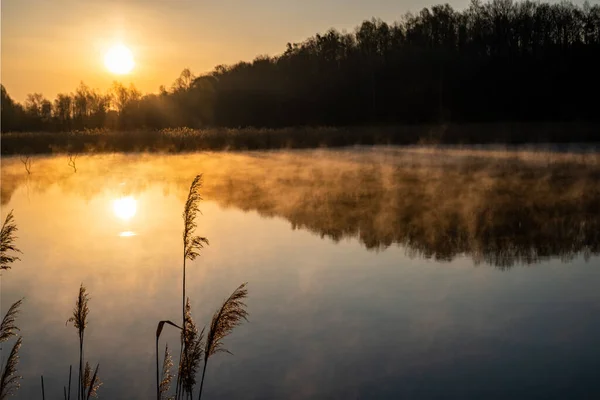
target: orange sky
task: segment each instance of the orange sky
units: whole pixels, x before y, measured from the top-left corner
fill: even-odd
[[[415,11],[444,1],[391,0],[105,0],[3,0],[2,5],[2,81],[11,96],[18,101],[23,101],[27,93],[40,92],[52,100],[58,92],[72,92],[82,80],[89,86],[106,91],[116,79],[127,85],[131,82],[143,92],[156,92],[162,83],[168,87],[184,68],[189,67],[195,74],[211,71],[217,64],[231,64],[241,60],[248,61],[261,54],[277,55],[283,51],[287,42],[297,42],[331,27],[350,31],[363,20],[376,16],[390,22],[397,20],[408,11]],[[114,75],[107,71],[103,62],[104,54],[110,46],[120,41],[134,52],[136,67],[128,76]],[[469,0],[455,0],[450,3],[457,8],[464,8]]]

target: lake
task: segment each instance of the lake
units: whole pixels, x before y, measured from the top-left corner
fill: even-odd
[[[211,242],[187,268],[187,289],[195,322],[204,327],[225,298],[241,283],[248,282],[248,320],[223,341],[232,354],[220,353],[209,359],[203,398],[305,399],[310,398],[398,398],[421,399],[464,398],[582,399],[600,396],[600,152],[435,148],[417,146],[264,152],[165,154],[112,154],[71,157],[64,155],[31,158],[29,175],[19,157],[2,157],[2,218],[14,209],[21,260],[2,273],[2,314],[18,298],[25,298],[17,323],[23,338],[18,372],[24,377],[17,399],[41,398],[40,378],[43,374],[47,398],[61,398],[71,365],[78,369],[78,339],[75,329],[64,322],[71,316],[80,283],[86,286],[91,296],[85,355],[91,364],[100,363],[100,399],[148,399],[155,394],[155,332],[159,320],[181,321],[181,257],[182,213],[188,189],[196,173],[204,176],[197,232]],[[178,355],[179,333],[167,326],[161,338],[161,355],[166,343]]]

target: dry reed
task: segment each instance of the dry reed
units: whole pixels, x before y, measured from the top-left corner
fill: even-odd
[[[204,366],[202,374],[200,389],[198,399],[202,398],[201,397],[208,359],[217,352],[224,352],[232,354],[224,348],[222,340],[233,331],[233,329],[241,324],[243,319],[247,321],[248,312],[246,310],[246,305],[243,301],[247,296],[248,293],[246,288],[247,282],[238,287],[216,312],[213,316],[206,341],[206,346],[204,352]]]
[[[81,284],[72,317],[67,320],[67,325],[70,321],[77,330],[79,341],[79,373],[78,382],[79,380],[78,389],[78,400],[83,400],[85,391],[83,366],[84,348],[84,335],[87,324],[87,319],[89,312],[88,301],[89,303],[89,296],[86,291],[86,288]]]
[[[21,259],[16,256],[9,253],[22,253],[14,244],[16,239],[15,233],[18,229],[14,221],[13,211],[11,210],[6,217],[0,233],[0,270],[5,269],[11,269],[10,264]]]
[[[19,309],[22,304],[22,299],[21,299],[11,305],[11,306],[5,315],[0,325],[0,343],[4,342],[16,335],[16,333],[19,329],[15,323],[16,318],[20,310]]]
[[[162,369],[160,380],[158,387],[158,400],[172,400],[172,397],[168,396],[167,394],[170,389],[171,383],[174,376],[171,371],[173,364],[172,358],[169,352],[168,345],[165,348],[165,352],[163,360]]]
[[[20,336],[13,346],[6,363],[4,366],[2,374],[0,378],[0,400],[4,400],[11,396],[15,395],[20,386],[21,376],[17,375],[17,367],[19,359],[19,350],[22,343],[22,339]]]
[[[155,346],[156,358],[156,390],[157,400],[161,400],[164,394],[169,390],[171,381],[173,377],[170,373],[170,368],[172,365],[168,367],[168,372],[165,372],[165,362],[167,361],[168,349],[168,345],[166,345],[165,352],[165,359],[163,360],[162,379],[160,378],[159,369],[159,355],[158,351],[159,347],[159,340],[165,324],[167,324],[179,329],[179,331],[183,329],[177,325],[169,320],[163,320],[158,323],[157,327],[156,336]],[[166,374],[170,377],[167,379],[165,375]],[[169,356],[170,359],[170,353]]]
[[[83,386],[83,399],[88,400],[92,397],[97,397],[98,390],[102,383],[99,378],[98,373],[99,368],[99,364],[97,364],[92,376],[91,372],[91,368],[88,362],[86,362],[84,373]]]
[[[182,339],[184,343],[184,348],[183,355],[180,361],[180,370],[181,382],[178,395],[179,398],[183,397],[191,399],[193,395],[193,390],[196,383],[196,377],[203,354],[204,348],[204,329],[199,332],[197,327],[191,316],[191,305],[188,297],[186,304],[184,329],[182,332]]]
[[[184,221],[183,240],[183,267],[182,290],[182,321],[183,333],[186,333],[186,260],[192,261],[196,259],[204,245],[209,243],[207,238],[194,235],[197,226],[196,219],[197,213],[200,212],[199,207],[199,203],[202,199],[199,192],[202,185],[202,174],[195,176],[189,189],[187,198],[182,216]],[[180,362],[177,378],[176,393],[181,393],[183,381],[181,368],[183,364]],[[185,355],[185,334],[182,334],[180,356],[181,361]]]
[[[12,348],[6,363],[1,370],[0,385],[0,400],[3,400],[8,397],[14,395],[20,386],[19,382],[21,377],[17,375],[18,355],[22,342],[22,338],[18,337]],[[0,270],[5,269],[11,269],[10,264],[20,259],[8,252],[21,252],[14,244],[16,238],[14,234],[17,230],[12,211],[11,209],[4,222],[0,234]],[[0,324],[0,344],[17,335],[18,328],[15,323],[22,301],[22,299],[12,304]]]

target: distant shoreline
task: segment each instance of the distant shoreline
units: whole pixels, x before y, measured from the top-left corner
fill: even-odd
[[[148,152],[171,153],[203,151],[236,151],[317,148],[323,147],[330,148],[358,145],[515,145],[552,145],[558,149],[566,145],[592,146],[594,150],[598,150],[600,141],[600,123],[588,122],[533,123],[529,122],[511,123],[485,123],[409,125],[399,126],[345,127],[293,127],[277,129],[251,128],[218,128],[196,129],[182,128],[158,130],[141,130],[123,131],[95,130],[64,132],[10,132],[1,134],[0,147],[2,155],[33,154],[62,154],[75,153],[88,154],[114,152]]]

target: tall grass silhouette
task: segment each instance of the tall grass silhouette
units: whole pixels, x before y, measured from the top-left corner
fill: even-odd
[[[180,361],[177,378],[176,392],[178,397],[182,390],[184,367],[182,363],[186,358],[186,352],[190,353],[190,349],[186,349],[186,344],[192,344],[186,340],[186,334],[187,330],[186,326],[188,318],[186,316],[186,260],[194,261],[198,256],[200,251],[204,246],[209,244],[208,239],[204,237],[194,235],[197,227],[196,219],[199,208],[199,203],[202,199],[200,193],[200,189],[202,186],[202,174],[195,177],[190,186],[187,198],[182,216],[184,221],[183,239],[182,292],[182,327],[180,357]]]
[[[248,314],[246,310],[246,305],[243,301],[247,296],[247,290],[246,288],[247,282],[238,287],[213,316],[209,332],[206,341],[206,347],[204,351],[204,365],[198,399],[201,399],[202,392],[207,365],[209,357],[219,352],[226,352],[231,354],[228,350],[224,349],[222,340],[233,331],[233,329],[241,324],[242,320],[247,320]]]
[[[0,343],[4,342],[16,335],[16,331],[20,331],[19,330],[15,323],[16,318],[20,310],[19,309],[22,303],[22,299],[11,305],[11,306],[5,315],[0,326]]]
[[[202,129],[176,128],[157,130],[133,130],[119,131],[99,129],[64,132],[3,132],[2,147],[3,155],[36,154],[64,154],[75,153],[84,154],[140,152],[175,153],[181,152],[271,150],[280,149],[335,148],[360,145],[456,144],[543,143],[595,142],[598,130],[597,122],[568,122],[472,123],[424,124],[332,127],[328,126],[315,127],[303,126],[270,129],[249,127],[235,128],[208,128]],[[43,161],[36,158],[36,163]]]
[[[193,395],[193,391],[196,384],[196,378],[204,350],[204,328],[199,332],[197,327],[191,316],[191,305],[188,297],[186,307],[184,330],[182,331],[182,335],[184,343],[184,350],[180,364],[180,386],[177,394],[178,398],[182,398],[191,399]]]
[[[20,260],[14,253],[22,253],[15,245],[16,238],[15,234],[18,229],[14,221],[13,211],[11,210],[6,217],[0,233],[0,270],[10,269],[13,262]]]
[[[22,343],[22,338],[18,337],[11,350],[6,362],[0,371],[0,400],[3,400],[15,394],[20,386],[20,381],[21,377],[17,374],[17,369],[19,358],[19,353]],[[17,227],[11,210],[5,219],[0,234],[0,269],[6,270],[11,268],[11,264],[20,259],[13,254],[22,252],[15,246]],[[22,303],[22,299],[12,304],[0,323],[0,346],[11,338],[16,337],[19,330],[15,322]]]
[[[171,355],[170,355],[168,346],[166,346],[165,349],[160,377],[157,374],[157,398],[160,400],[166,400],[170,397],[167,397],[173,377],[171,370],[173,363]],[[157,355],[157,373],[158,371],[158,353]]]
[[[186,311],[186,260],[192,261],[196,259],[204,245],[209,245],[208,238],[197,236],[193,236],[197,227],[196,220],[197,213],[200,212],[199,207],[199,203],[202,199],[199,192],[202,185],[202,175],[197,175],[190,186],[188,195],[183,214],[184,223],[183,240],[183,247],[184,251],[183,258],[182,302],[182,312],[183,328],[185,331]]]
[[[78,387],[78,393],[77,398],[82,400],[83,386],[84,388],[83,369],[83,363],[84,339],[85,329],[87,325],[87,317],[89,313],[89,309],[88,305],[89,297],[86,292],[86,288],[81,284],[75,307],[73,310],[73,316],[67,320],[67,325],[70,321],[77,330],[79,341],[79,364]]]
[[[67,386],[65,386],[63,387],[64,391],[64,399],[66,400],[70,400],[71,388],[72,367],[72,365],[71,364],[69,367],[68,392],[68,395],[67,392]]]
[[[228,335],[247,318],[246,304],[242,301],[247,297],[246,283],[239,286],[214,314],[205,341],[205,328],[199,330],[192,317],[190,299],[186,296],[186,261],[196,259],[204,245],[208,245],[208,239],[195,235],[197,215],[201,198],[199,191],[202,185],[202,175],[197,175],[191,184],[184,210],[182,297],[184,298],[182,327],[169,320],[163,320],[158,323],[156,335],[156,394],[158,400],[171,399],[192,399],[201,362],[204,361],[198,398],[201,399],[208,359],[213,355],[219,352],[231,353],[223,347],[223,339]],[[98,375],[99,363],[93,370],[88,361],[84,365],[85,333],[88,322],[90,298],[86,287],[81,283],[73,312],[66,324],[72,323],[77,332],[79,343],[79,362],[77,390],[77,400],[87,400],[97,396],[98,390],[102,383]],[[159,368],[159,340],[165,325],[170,325],[180,330],[181,338],[181,352],[177,374],[177,384],[174,397],[168,395],[173,377],[171,370],[173,362],[166,344],[161,371]],[[0,400],[3,400],[15,394],[19,387],[20,378],[17,373],[17,369],[22,338],[18,337],[2,370],[0,378]],[[2,224],[0,253],[2,269],[10,269],[12,263],[20,259],[14,254],[21,252],[15,245],[17,227],[11,210]],[[18,300],[9,308],[0,325],[0,344],[16,336],[19,329],[15,322],[23,300]],[[72,367],[70,366],[68,387],[63,388],[64,399],[70,400]],[[43,376],[41,376],[42,388],[42,396],[45,397]]]
[[[77,397],[78,400],[87,400],[91,396],[95,396],[101,384],[97,375],[99,366],[97,365],[92,376],[91,369],[87,361],[84,368],[84,349],[85,329],[88,323],[89,308],[88,304],[89,300],[89,296],[84,285],[81,284],[75,306],[73,310],[73,315],[68,319],[66,323],[73,323],[73,326],[76,328],[79,340],[79,367]],[[69,398],[70,396],[70,388],[69,390]]]
[[[6,363],[2,368],[0,380],[0,400],[4,399],[15,394],[19,387],[19,382],[21,377],[17,375],[17,368],[19,357],[18,353],[22,343],[22,338],[19,336],[12,348]],[[21,299],[12,305],[4,317],[0,326],[0,345],[13,337],[17,336],[16,332],[20,329],[15,325],[15,321],[22,303]]]
[[[19,352],[22,342],[22,338],[18,337],[12,348],[6,363],[2,367],[0,381],[0,400],[2,400],[15,394],[20,386],[19,382],[21,378],[17,373],[17,368],[19,357]],[[13,337],[16,337],[19,330],[15,323],[16,318],[23,300],[17,300],[9,309],[4,317],[0,326],[0,345]]]
[[[155,348],[156,356],[156,395],[158,400],[164,399],[170,387],[173,376],[171,373],[171,368],[173,364],[171,356],[168,350],[168,343],[165,348],[165,354],[163,361],[162,373],[159,372],[159,340],[165,324],[167,324],[181,330],[182,328],[169,320],[163,320],[158,323],[157,327]]]
[[[0,400],[4,400],[11,396],[15,395],[20,386],[19,380],[20,382],[21,377],[17,375],[17,367],[19,358],[18,354],[22,343],[22,338],[19,337],[13,347],[5,365],[4,366],[0,380]]]
[[[222,339],[226,336],[247,317],[246,305],[241,301],[247,296],[246,283],[238,287],[213,316],[209,331],[205,341],[205,328],[199,330],[192,317],[190,299],[186,295],[186,261],[191,261],[197,258],[202,248],[209,243],[207,238],[195,235],[197,226],[196,219],[199,208],[199,203],[202,199],[200,192],[202,185],[202,174],[195,177],[190,186],[183,214],[184,226],[183,237],[182,294],[182,325],[180,326],[169,320],[159,321],[156,334],[156,400],[169,399],[168,393],[173,376],[170,371],[172,361],[166,344],[161,370],[159,360],[159,339],[165,325],[170,325],[180,330],[181,340],[181,347],[174,399],[192,399],[201,362],[204,361],[199,397],[201,397],[207,362],[209,357],[219,351],[227,351],[222,348]]]
[[[102,384],[98,376],[99,363],[96,366],[92,376],[92,370],[88,362],[86,362],[83,378],[83,394],[82,399],[88,400],[92,397],[96,397],[99,388]]]

